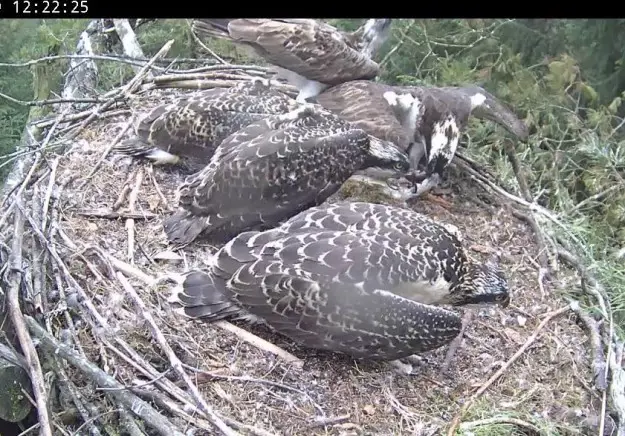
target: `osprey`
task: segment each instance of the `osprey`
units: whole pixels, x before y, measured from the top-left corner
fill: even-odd
[[[479,86],[447,87],[395,86],[395,92],[404,94],[409,93],[424,106],[424,111],[418,129],[422,140],[413,144],[414,149],[409,152],[413,159],[417,159],[420,155],[426,157],[424,180],[417,189],[417,195],[421,195],[440,183],[444,171],[455,155],[460,136],[468,124],[471,115],[496,122],[519,139],[525,141],[528,136],[527,126],[509,109],[491,94]]]
[[[365,80],[355,80],[331,87],[315,97],[309,99],[351,123],[356,127],[362,129],[374,137],[394,143],[397,147],[410,155],[411,150],[418,150],[422,147],[413,147],[413,143],[422,140],[418,129],[424,110],[423,105],[409,93],[398,96],[393,90],[392,86]],[[367,184],[379,184],[381,189],[389,196],[404,200],[414,195],[412,185],[401,190],[399,184],[390,189],[373,170],[365,170],[362,177],[354,177]],[[410,156],[411,167],[416,170],[422,155]]]
[[[303,102],[308,98],[316,95],[327,87],[358,79],[373,79],[379,74],[380,68],[372,59],[376,53],[390,35],[391,19],[371,19],[353,33],[345,33],[324,22],[311,19],[195,19],[192,24],[192,31],[199,35],[208,35],[226,39],[252,47],[256,53],[277,69],[279,75],[300,90],[296,100]]]
[[[242,231],[255,228],[269,228],[307,208],[320,204],[337,191],[350,176],[366,168],[376,167],[392,176],[406,174],[410,168],[407,156],[391,143],[377,139],[318,106],[307,104],[284,115],[271,116],[251,124],[230,135],[217,148],[209,164],[199,172],[188,177],[180,188],[180,210],[163,221],[164,229],[169,241],[179,244],[188,244],[201,234],[214,241],[225,241]]]
[[[379,204],[342,202],[322,205],[302,212],[274,229],[241,233],[226,244],[211,258],[207,271],[193,270],[178,277],[169,301],[179,306],[176,310],[187,317],[212,321],[227,318],[236,318],[262,322],[301,345],[314,348],[344,353],[356,358],[395,360],[445,345],[459,334],[462,322],[457,314],[439,306],[446,303],[455,306],[479,303],[509,305],[508,283],[495,264],[478,264],[468,260],[456,233],[447,227],[413,211]]]
[[[424,164],[425,170],[418,180],[422,182],[417,190],[417,195],[424,193],[433,187],[442,175],[444,170],[454,157],[461,132],[466,126],[471,115],[495,121],[520,139],[525,140],[528,134],[526,125],[491,94],[478,86],[458,87],[439,87],[393,86],[366,80],[359,80],[340,84],[326,90],[312,100],[375,137],[392,141],[409,155],[412,166],[415,170],[420,163]]]
[[[116,145],[113,150],[121,154],[147,158],[158,164],[180,164],[193,172],[199,171],[208,164],[217,146],[230,134],[251,123],[272,114],[280,114],[289,112],[299,106],[295,100],[270,87],[269,81],[261,79],[255,79],[227,88],[216,88],[176,99],[172,102],[156,106],[135,125],[135,136]]]

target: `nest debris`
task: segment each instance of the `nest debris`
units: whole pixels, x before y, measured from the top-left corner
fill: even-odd
[[[261,328],[223,322],[212,324],[178,318],[166,303],[170,287],[162,277],[204,264],[203,259],[217,248],[197,242],[174,254],[162,230],[161,218],[176,208],[176,190],[183,176],[174,169],[154,168],[149,164],[108,153],[113,145],[130,133],[129,107],[140,113],[165,99],[208,87],[232,85],[253,75],[269,76],[262,67],[211,66],[200,73],[158,76],[148,81],[135,80],[95,112],[87,111],[40,123],[49,128],[48,144],[42,144],[32,169],[11,198],[3,204],[0,219],[0,252],[4,262],[18,250],[22,257],[6,277],[20,277],[21,313],[32,338],[36,338],[52,425],[72,433],[89,428],[93,434],[118,434],[117,428],[128,434],[245,434],[264,435],[335,434],[397,434],[428,435],[498,423],[544,434],[584,434],[600,424],[601,394],[593,386],[592,352],[575,316],[552,289],[545,290],[536,260],[541,251],[528,224],[517,218],[503,197],[483,188],[491,179],[477,170],[457,171],[470,165],[465,161],[451,175],[454,210],[423,202],[415,206],[427,214],[458,226],[473,256],[486,256],[496,248],[504,253],[502,260],[513,294],[512,309],[481,309],[466,330],[463,343],[445,375],[439,371],[445,355],[444,349],[422,354],[422,362],[412,376],[398,376],[384,363],[356,362],[346,356],[304,349]],[[347,183],[337,196],[369,201],[372,193]],[[560,287],[573,286],[574,274],[561,271]],[[276,84],[286,92],[295,95],[287,85]],[[554,317],[541,325],[544,313]],[[14,231],[21,221],[25,231]],[[50,145],[65,144],[63,151]]]

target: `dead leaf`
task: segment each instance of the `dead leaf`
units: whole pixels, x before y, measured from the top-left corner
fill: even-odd
[[[373,415],[375,412],[375,408],[371,405],[365,405],[363,408],[363,412],[368,415]]]
[[[152,197],[147,199],[148,204],[150,211],[156,211],[160,203],[160,199],[156,197]]]
[[[472,250],[483,254],[492,254],[496,252],[496,250],[488,246],[478,244],[474,244],[470,246],[471,251]]]
[[[170,251],[162,251],[153,256],[153,259],[158,260],[177,262],[184,260],[181,256],[174,252]]]
[[[519,333],[518,333],[514,330],[509,328],[505,328],[504,330],[504,334],[512,341],[518,344],[521,344],[525,342]]]

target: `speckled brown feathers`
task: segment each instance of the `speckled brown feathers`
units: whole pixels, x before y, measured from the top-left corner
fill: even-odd
[[[353,43],[335,28],[318,20],[306,19],[198,19],[193,21],[192,28],[199,35],[210,35],[228,39],[251,46],[262,57],[271,64],[296,73],[308,79],[331,85],[357,79],[373,78],[379,73],[379,66],[367,56],[353,47]]]
[[[398,118],[383,96],[384,92],[393,90],[393,87],[385,84],[363,80],[356,80],[334,86],[324,91],[315,98],[316,103],[331,111],[377,138],[393,142],[401,149],[406,151],[413,140],[414,133],[403,127]]]
[[[172,102],[155,107],[136,124],[134,137],[121,143],[114,148],[116,152],[139,157],[146,157],[160,163],[181,163],[194,171],[198,171],[208,163],[216,148],[227,136],[245,126],[270,114],[277,114],[289,112],[297,107],[295,100],[272,88],[261,80],[248,81],[230,88],[216,88],[177,99]]]
[[[187,317],[211,320],[238,318],[262,322],[304,346],[346,353],[352,356],[392,360],[445,345],[458,334],[461,324],[460,316],[438,306],[443,304],[462,305],[479,303],[509,305],[508,285],[496,264],[474,264],[467,257],[455,228],[442,224],[409,209],[362,202],[339,202],[319,205],[301,212],[275,228],[261,232],[243,232],[226,244],[208,261],[209,267],[205,272],[196,270],[187,274],[172,291],[171,301]]]
[[[327,89],[317,96],[315,101],[374,136],[392,141],[409,154],[413,168],[423,166],[422,185],[417,189],[417,193],[426,191],[437,183],[447,166],[453,160],[462,132],[468,123],[469,117],[473,115],[496,122],[521,139],[527,139],[527,126],[491,94],[478,86],[452,87],[392,86],[367,80],[360,80],[344,83]],[[393,94],[391,100],[386,94]]]
[[[408,299],[393,293],[392,289],[404,281],[418,280],[419,272],[410,266],[414,259],[408,244],[398,244],[395,235],[381,235],[374,231],[348,232],[309,229],[287,234],[276,231],[242,233],[229,242],[217,253],[209,274],[194,271],[183,280],[182,286],[175,289],[171,300],[183,305],[186,316],[199,315],[210,320],[236,315],[243,318],[246,314],[257,317],[278,332],[305,346],[345,353],[354,357],[391,360],[439,347],[451,341],[460,332],[461,320],[455,313]],[[223,303],[225,295],[240,309],[238,313]],[[191,294],[203,296],[194,299]],[[204,305],[207,300],[212,306]]]
[[[496,255],[485,264],[475,263],[469,259],[461,241],[461,236],[457,228],[449,224],[438,222],[409,208],[374,203],[341,201],[334,203],[327,203],[305,210],[281,224],[276,230],[288,234],[316,229],[353,232],[372,231],[390,238],[397,244],[407,243],[416,253],[411,267],[418,271],[421,277],[432,284],[431,292],[413,293],[424,289],[407,288],[395,289],[394,292],[423,303],[460,305],[486,303],[496,303],[505,305],[509,303],[506,281],[500,270]]]
[[[164,228],[170,242],[187,244],[202,234],[213,241],[225,240],[246,229],[271,227],[305,209],[321,203],[336,191],[354,172],[367,166],[386,165],[403,173],[409,170],[408,158],[390,143],[386,145],[319,107],[307,105],[286,115],[272,116],[251,124],[228,137],[217,149],[209,165],[198,173],[188,177],[180,189],[180,211],[164,220]]]

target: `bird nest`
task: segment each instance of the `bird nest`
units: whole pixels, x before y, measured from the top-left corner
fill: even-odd
[[[355,361],[346,356],[302,348],[260,326],[221,322],[212,324],[180,318],[167,303],[170,285],[162,279],[167,274],[201,266],[215,248],[198,242],[173,252],[162,230],[162,218],[176,209],[176,190],[183,177],[179,172],[108,153],[113,143],[128,136],[129,114],[124,112],[83,122],[81,130],[52,136],[54,141],[69,140],[63,154],[49,153],[37,161],[18,201],[5,204],[3,231],[5,250],[22,250],[23,302],[24,322],[37,344],[44,375],[43,384],[57,380],[59,391],[47,389],[51,422],[71,433],[80,427],[123,428],[132,435],[142,428],[149,434],[215,434],[217,428],[224,434],[376,434],[443,434],[455,417],[462,417],[461,429],[498,424],[502,434],[511,434],[515,426],[521,434],[563,434],[584,432],[597,419],[600,402],[592,389],[591,360],[583,330],[575,323],[573,312],[558,309],[567,305],[556,296],[557,291],[540,286],[537,262],[538,250],[528,225],[514,217],[500,199],[460,171],[451,171],[451,208],[428,201],[413,206],[426,214],[459,227],[471,257],[485,258],[495,250],[503,252],[502,262],[512,293],[511,307],[473,310],[463,341],[452,360],[444,362],[447,347],[424,354],[411,375],[399,375],[385,362]],[[349,181],[335,197],[375,201],[385,200],[369,189]],[[147,109],[163,98],[161,90],[151,90],[133,98],[133,107]],[[561,274],[557,287],[570,286],[574,279]],[[83,418],[68,419],[68,410],[75,410]],[[169,96],[185,91],[167,90]]]

